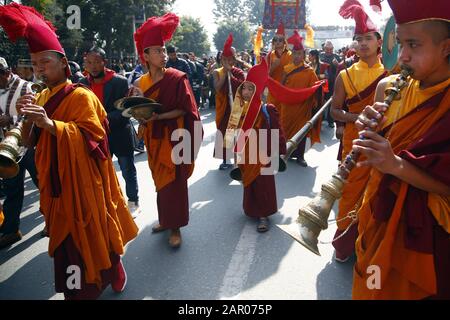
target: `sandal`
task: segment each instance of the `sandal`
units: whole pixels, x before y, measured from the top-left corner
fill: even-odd
[[[259,218],[259,222],[257,226],[257,231],[261,233],[266,232],[269,230],[269,222],[268,218],[264,218],[266,217],[262,218]]]
[[[155,224],[152,228],[152,233],[157,233],[167,230],[167,229],[163,227],[159,224]]]

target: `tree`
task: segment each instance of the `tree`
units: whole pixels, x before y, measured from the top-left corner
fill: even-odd
[[[175,45],[182,52],[194,52],[196,56],[200,56],[204,53],[209,53],[210,49],[210,45],[206,31],[204,27],[201,23],[199,18],[185,17],[181,17],[180,21],[180,25],[175,33],[171,44]]]
[[[214,35],[214,44],[218,50],[222,50],[224,43],[230,32],[233,34],[233,47],[235,47],[237,51],[249,49],[252,47],[251,41],[252,33],[247,22],[230,21],[226,21],[219,24],[217,31]]]
[[[213,14],[216,19],[220,24],[226,21],[234,21],[243,22],[247,20],[249,7],[246,3],[246,0],[215,0],[215,7],[213,10]]]

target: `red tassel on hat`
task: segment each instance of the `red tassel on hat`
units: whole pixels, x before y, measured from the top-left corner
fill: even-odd
[[[233,55],[232,45],[233,41],[233,37],[232,33],[230,33],[227,38],[224,44],[222,55],[224,57],[232,57]]]
[[[179,23],[179,19],[178,16],[172,13],[168,13],[161,17],[151,17],[135,32],[134,37],[137,50],[142,62],[144,62],[143,54],[145,49],[151,46],[164,46],[165,42],[171,39]]]
[[[25,38],[28,43],[30,53],[36,53],[44,51],[55,51],[65,55],[65,53],[61,45],[55,32],[55,27],[33,8],[15,3],[3,6],[0,6],[0,24],[3,28],[12,42],[14,42],[19,38]]]
[[[374,24],[364,10],[363,6],[356,0],[346,0],[339,10],[339,14],[345,19],[353,18],[356,24],[355,29],[355,35],[360,34],[364,34],[370,32],[378,32],[376,25]]]
[[[289,38],[288,39],[288,43],[293,45],[293,50],[297,51],[300,50],[304,50],[303,41],[303,39],[296,29],[295,31],[294,29],[293,35]]]

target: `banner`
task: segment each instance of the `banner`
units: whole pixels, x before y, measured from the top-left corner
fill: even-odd
[[[283,22],[285,29],[303,29],[306,22],[305,4],[305,0],[265,0],[265,5],[263,21],[263,29],[277,29],[280,22]]]

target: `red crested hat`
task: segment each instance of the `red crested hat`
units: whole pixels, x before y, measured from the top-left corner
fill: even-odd
[[[450,20],[450,8],[448,0],[435,0],[431,1],[417,0],[387,0],[393,12],[397,24],[403,24],[429,20],[441,20],[449,22]]]
[[[151,46],[164,46],[165,42],[171,39],[179,23],[179,19],[178,16],[172,13],[168,13],[161,17],[151,17],[135,32],[134,37],[138,53],[143,63],[145,58],[143,56],[144,50]]]
[[[16,3],[12,3],[4,6],[0,6],[0,24],[3,28],[12,42],[14,42],[19,38],[25,38],[28,44],[30,53],[37,53],[45,51],[52,51],[57,52],[65,56],[64,50],[58,39],[55,27],[48,21],[35,9],[31,7],[25,6]],[[69,67],[67,65],[66,72],[68,77],[71,75]]]
[[[279,35],[285,36],[285,28],[283,22],[280,22],[277,29],[276,34]]]
[[[293,35],[289,38],[288,39],[288,43],[293,45],[293,50],[297,51],[300,50],[304,50],[303,41],[303,39],[296,29],[295,31],[294,29]]]
[[[233,41],[233,37],[232,33],[230,33],[227,38],[224,44],[222,55],[224,57],[231,57],[235,54],[233,54],[232,45]]]
[[[365,11],[362,5],[356,0],[346,0],[339,10],[339,14],[345,19],[353,18],[356,24],[355,29],[355,35],[361,34],[365,34],[371,32],[379,32],[376,26],[369,17]]]

